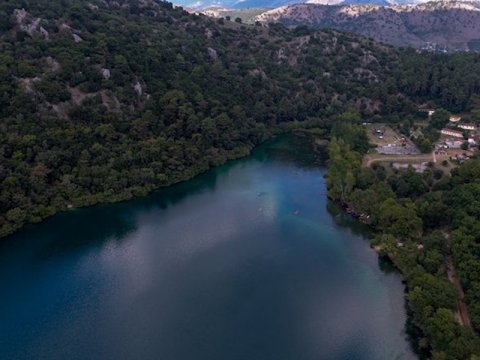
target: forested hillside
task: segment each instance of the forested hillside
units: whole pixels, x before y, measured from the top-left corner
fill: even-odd
[[[227,160],[247,154],[251,148],[294,120],[327,127],[331,119],[349,107],[356,107],[364,118],[407,113],[415,110],[417,101],[432,99],[455,112],[470,107],[472,96],[480,91],[480,59],[474,55],[450,57],[423,55],[379,45],[370,40],[332,31],[314,32],[303,27],[292,31],[277,24],[270,27],[250,26],[190,14],[167,3],[150,1],[10,0],[0,4],[0,237],[9,234],[27,223],[37,222],[61,210],[100,202],[126,199],[193,176]]]

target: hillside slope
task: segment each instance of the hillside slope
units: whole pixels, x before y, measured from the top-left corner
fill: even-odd
[[[330,6],[307,4],[299,4],[278,8],[259,15],[256,20],[267,22],[281,22],[287,25],[309,25],[321,28],[332,28],[360,34],[384,42],[398,46],[412,46],[418,48],[427,47],[432,45],[438,48],[452,50],[480,50],[480,7],[478,3],[470,2],[441,1],[415,5],[382,6],[374,5],[348,5]]]
[[[213,166],[247,153],[256,144],[264,140],[279,123],[322,116],[327,117],[356,102],[375,103],[375,96],[364,97],[366,90],[384,79],[390,66],[399,60],[398,54],[386,47],[338,33],[297,34],[282,28],[243,27],[233,21],[222,25],[209,18],[192,15],[167,3],[150,1],[74,1],[54,2],[43,0],[27,3],[15,0],[1,3],[0,64],[0,236],[7,235],[26,223],[38,221],[62,209],[130,198],[158,187],[189,178]],[[346,86],[353,89],[346,95]]]
[[[476,56],[434,58],[377,44],[370,40],[333,31],[289,30],[281,26],[264,27],[243,25],[190,14],[165,2],[143,1],[68,0],[60,2],[11,0],[0,5],[0,237],[11,233],[25,224],[39,221],[61,210],[103,202],[123,200],[193,176],[228,159],[242,156],[285,124],[296,120],[326,126],[340,113],[351,107],[357,108],[365,118],[415,109],[414,101],[433,99],[443,106],[457,111],[470,107],[472,95],[480,92],[480,65]]]

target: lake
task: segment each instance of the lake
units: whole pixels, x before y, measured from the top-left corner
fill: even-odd
[[[283,137],[260,147],[249,157],[212,170],[194,179],[128,202],[104,205],[62,213],[0,241],[0,359],[53,359],[272,360],[356,360],[415,359],[405,332],[406,316],[403,284],[398,273],[384,268],[369,246],[366,228],[341,212],[326,199],[325,169],[315,157],[305,138]]]

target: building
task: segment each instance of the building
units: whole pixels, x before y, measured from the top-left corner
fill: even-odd
[[[441,134],[445,135],[459,138],[463,138],[463,132],[446,128],[445,128],[441,130]]]
[[[474,124],[469,123],[467,124],[459,124],[458,127],[465,130],[474,130],[476,129],[476,125]]]
[[[445,143],[447,148],[452,149],[460,149],[462,145],[465,142],[457,140],[449,141],[447,140]]]
[[[429,118],[430,117],[435,113],[435,110],[427,110]]]
[[[453,123],[457,123],[458,122],[462,119],[461,116],[453,115],[451,117],[450,115],[449,121]]]

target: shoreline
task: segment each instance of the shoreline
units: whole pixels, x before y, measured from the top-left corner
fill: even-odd
[[[339,343],[352,353],[362,353],[363,349],[352,348],[350,338],[352,328],[361,330],[368,321],[369,328],[374,329],[368,337],[369,354],[382,354],[386,359],[390,353],[404,354],[407,359],[415,358],[403,331],[406,315],[402,298],[403,287],[400,276],[396,272],[388,273],[378,266],[376,255],[370,253],[362,231],[366,227],[344,222],[343,226],[335,226],[336,219],[331,202],[325,197],[325,185],[322,177],[325,171],[324,165],[309,161],[317,159],[309,154],[311,148],[305,137],[280,137],[266,145],[244,160],[236,161],[185,184],[123,205],[105,205],[57,217],[52,221],[33,229],[14,248],[18,249],[21,256],[30,259],[32,240],[35,259],[41,257],[40,265],[58,269],[59,275],[65,272],[64,259],[75,264],[89,264],[88,270],[99,275],[99,280],[92,289],[89,275],[86,284],[108,306],[112,293],[101,291],[102,281],[107,290],[111,288],[112,276],[105,277],[102,272],[98,272],[99,265],[108,266],[108,270],[132,280],[131,274],[125,272],[125,259],[132,260],[127,265],[139,270],[139,277],[150,279],[152,284],[158,285],[158,277],[165,273],[166,265],[174,264],[178,267],[181,281],[186,273],[198,282],[196,274],[187,263],[174,261],[177,253],[184,259],[184,252],[172,253],[170,244],[177,244],[181,252],[186,248],[183,244],[190,244],[211,270],[208,257],[219,259],[230,267],[229,257],[220,256],[216,249],[222,249],[236,258],[239,248],[231,246],[231,242],[208,242],[214,247],[201,247],[203,238],[214,239],[218,237],[218,222],[210,216],[225,214],[228,218],[235,217],[236,209],[242,209],[234,223],[247,226],[237,228],[243,236],[228,236],[241,247],[245,247],[245,240],[250,239],[255,251],[244,251],[246,261],[238,265],[248,264],[254,278],[238,277],[236,272],[232,272],[233,279],[246,283],[249,292],[252,278],[262,295],[260,311],[279,287],[274,284],[271,291],[263,292],[262,281],[272,285],[272,281],[257,276],[259,267],[252,265],[252,259],[282,284],[281,293],[285,293],[286,297],[278,296],[280,306],[270,312],[274,321],[279,314],[290,314],[281,308],[294,305],[299,315],[288,318],[298,320],[310,328],[311,320],[323,313],[328,320],[331,306],[320,307],[316,306],[332,288],[327,284],[331,280],[339,299],[345,296],[345,287],[353,290],[340,308],[344,324],[338,329],[338,321],[331,319],[333,330],[339,329],[333,348],[335,352]],[[330,342],[330,337],[321,334],[313,328],[303,334],[308,341],[314,339],[315,350],[322,354],[324,341]],[[256,214],[260,205],[274,203],[283,205],[275,209],[274,225],[270,213]],[[291,293],[291,286],[296,284],[300,281],[305,292],[291,301],[283,302]],[[318,275],[329,263],[339,277],[325,276],[326,286]],[[350,325],[352,315],[361,303],[366,312]],[[36,280],[51,288],[52,298],[59,287],[55,281],[47,282],[40,278]],[[160,293],[155,291],[152,295],[141,298],[156,309],[158,301],[151,302]],[[292,283],[292,277],[278,277],[277,271],[287,274],[291,274],[291,268],[300,268]],[[62,277],[57,278],[67,286],[82,289],[75,285],[75,276],[64,282]],[[256,225],[250,230],[252,215],[265,224],[265,228]],[[221,280],[217,282],[220,290],[225,278],[221,267],[215,267]],[[379,333],[391,347],[387,349],[377,343]],[[84,281],[84,267],[71,267],[78,271],[80,281]],[[296,219],[291,216],[291,210],[301,208],[301,217]],[[137,311],[134,306],[130,311],[119,310],[120,314],[130,313],[135,320]],[[280,330],[281,340],[284,334],[295,335],[296,329]],[[155,268],[138,266],[136,259],[142,263],[155,264]],[[380,307],[388,316],[379,318],[375,315]],[[125,285],[125,291],[136,294],[137,288]],[[100,309],[95,296],[95,304],[84,313],[91,313],[93,309]],[[302,306],[304,299],[315,300],[311,306]],[[221,293],[220,302],[230,304],[230,297],[225,299]],[[193,256],[186,258],[196,264],[199,257]],[[209,300],[212,294],[218,300],[217,293],[210,291],[206,294]],[[239,274],[245,274],[245,266],[238,266]],[[318,242],[318,236],[325,236],[329,240]],[[206,220],[210,221],[209,229],[202,227]],[[34,296],[29,303],[41,304]],[[193,292],[204,291],[193,284]],[[211,231],[212,236],[203,236],[204,231]],[[282,229],[282,240],[275,229]],[[3,256],[16,259],[7,251]],[[15,281],[17,288],[22,286],[22,281]],[[361,342],[365,334],[357,332]],[[286,261],[279,264],[277,255]],[[264,242],[265,233],[272,238]],[[207,271],[206,280],[211,279],[211,273]],[[178,295],[177,291],[172,291],[174,300]],[[332,307],[338,306],[338,301],[332,301]],[[378,298],[379,291],[387,296]],[[285,225],[293,231],[283,231]],[[254,234],[250,233],[254,228],[260,230]],[[215,337],[211,337],[213,347],[215,347]],[[272,245],[279,250],[272,253]],[[212,309],[226,309],[231,307],[217,307]],[[309,317],[302,317],[308,309]],[[252,313],[253,324],[257,312]],[[161,273],[154,277],[156,268]],[[221,224],[230,224],[222,218]],[[184,230],[188,225],[194,231]],[[147,288],[142,281],[141,290]],[[300,267],[292,266],[294,260]],[[259,183],[250,179],[262,179]],[[147,251],[138,251],[141,246]],[[305,347],[300,344],[298,351]],[[314,262],[314,268],[308,260]],[[203,307],[199,313],[204,314]],[[260,328],[262,333],[270,336]],[[139,338],[144,339],[143,332]],[[68,317],[68,307],[65,312]]]
[[[422,353],[419,344],[423,333],[421,329],[416,326],[413,322],[413,314],[409,306],[409,302],[407,297],[409,289],[408,279],[407,279],[406,275],[399,265],[395,262],[395,258],[392,254],[385,252],[382,246],[373,242],[370,236],[367,239],[369,243],[369,248],[376,253],[379,260],[386,259],[400,275],[402,282],[404,285],[404,291],[403,298],[406,310],[407,319],[405,325],[405,333],[407,334],[408,340],[413,351],[417,356],[419,360],[425,360],[429,357]],[[351,219],[368,227],[369,231],[372,231],[372,234],[377,235],[377,231],[370,224],[360,220],[347,212],[346,207],[339,202],[332,199],[327,195],[330,200],[336,203],[343,215],[348,215]]]
[[[253,151],[262,145],[279,135],[273,135],[256,146],[239,148],[233,150],[234,154],[225,154],[225,158],[221,160],[219,164],[202,168],[197,171],[193,170],[192,174],[187,173],[178,180],[175,180],[166,184],[157,186],[147,186],[140,188],[128,188],[122,193],[108,199],[104,193],[90,195],[92,196],[77,199],[77,204],[73,201],[66,203],[64,207],[53,212],[44,217],[39,221],[26,223],[19,227],[12,229],[12,231],[4,233],[0,233],[0,242],[7,241],[12,236],[30,227],[41,223],[59,214],[78,209],[82,209],[104,204],[111,204],[124,202],[149,195],[161,189],[167,188],[193,179],[215,168],[223,166],[229,162],[241,159],[250,156]]]
[[[292,130],[287,132],[273,135],[260,144],[249,149],[248,153],[234,157],[229,157],[226,161],[219,165],[213,166],[190,177],[165,185],[157,187],[148,191],[147,193],[138,195],[132,194],[130,198],[121,199],[113,201],[109,200],[96,202],[88,205],[70,208],[57,212],[46,218],[41,221],[42,222],[59,214],[78,209],[91,207],[105,204],[109,204],[125,202],[150,195],[161,189],[163,189],[185,182],[189,181],[211,170],[225,165],[232,161],[237,161],[252,155],[253,151],[258,149],[265,144],[276,139],[280,136],[290,135],[302,137],[310,138],[312,150],[321,157],[328,159],[327,147],[329,142],[326,138],[321,138],[316,134],[307,131],[302,131]],[[382,254],[382,250],[381,246],[373,244],[370,237],[366,237],[369,242],[369,247],[376,252],[379,258],[386,256],[401,276],[402,280],[405,285],[404,295],[403,297],[405,304],[408,310],[408,302],[406,297],[407,291],[407,287],[405,275],[388,254]],[[328,193],[324,193],[325,197],[338,205],[339,209],[344,215],[348,215],[352,218],[363,224],[367,225],[370,230],[373,230],[370,224],[359,220],[346,211],[347,204],[342,204],[338,201],[332,200]],[[9,237],[14,235],[31,227],[39,223],[29,223],[24,226],[13,233],[0,238],[0,241],[8,241]],[[418,355],[416,343],[417,344],[420,338],[408,334],[408,340],[413,352]],[[407,319],[404,330],[408,333],[408,325],[411,319],[411,313],[407,311]],[[327,168],[325,163],[325,170]]]
[[[448,237],[437,222],[432,226],[425,225],[416,207],[425,202],[425,197],[415,197],[416,204],[406,203],[408,196],[400,196],[387,181],[373,173],[372,177],[367,185],[357,185],[363,173],[362,160],[363,152],[349,149],[347,143],[342,150],[335,137],[329,150],[330,160],[327,173],[328,197],[337,205],[339,210],[352,219],[367,224],[372,233],[369,237],[370,247],[381,258],[388,259],[401,275],[405,286],[404,298],[408,316],[406,330],[413,348],[419,359],[435,358],[439,355],[446,359],[452,358],[453,354],[462,352],[466,355],[479,354],[480,340],[470,318],[460,280],[453,265],[452,250],[448,245]],[[439,340],[444,333],[450,334],[459,340],[445,342]],[[422,195],[435,191],[429,186]],[[462,354],[461,359],[469,359]],[[461,341],[463,349],[458,348]],[[470,291],[467,286],[466,292]]]
[[[13,228],[10,232],[0,233],[0,242],[4,241],[8,241],[8,238],[23,230],[40,223],[58,214],[99,205],[125,202],[137,198],[147,196],[161,189],[164,189],[193,179],[215,168],[223,166],[232,161],[240,160],[249,156],[257,149],[280,136],[285,136],[290,134],[296,136],[308,136],[314,139],[311,146],[327,148],[328,140],[323,138],[325,142],[321,145],[317,141],[319,134],[309,129],[295,128],[279,128],[271,130],[263,141],[255,145],[242,146],[231,150],[225,153],[217,164],[212,165],[208,164],[207,167],[198,167],[200,169],[186,170],[183,176],[181,174],[179,180],[174,180],[170,182],[156,186],[147,186],[140,188],[125,188],[121,194],[107,195],[103,193],[93,194],[87,197],[79,198],[65,203],[63,207],[44,217],[40,221],[28,222],[17,228]]]

